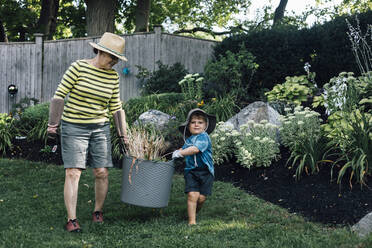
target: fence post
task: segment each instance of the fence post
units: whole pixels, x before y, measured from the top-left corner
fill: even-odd
[[[35,62],[35,88],[36,86],[35,93],[35,98],[39,99],[39,103],[44,102],[43,81],[43,38],[44,34],[40,33],[36,33],[34,34],[35,38],[35,46],[36,44],[35,53],[35,58],[34,56]]]
[[[158,68],[158,66],[156,62],[160,60],[161,56],[161,26],[154,26],[155,36],[155,41],[154,50],[155,48],[154,55],[154,70],[157,70]]]

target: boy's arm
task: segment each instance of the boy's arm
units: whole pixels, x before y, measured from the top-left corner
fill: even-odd
[[[172,155],[172,159],[179,158],[190,155],[193,155],[199,152],[199,150],[196,146],[193,146],[189,147],[185,149],[180,148],[179,150],[175,150]]]
[[[185,149],[180,149],[180,154],[183,156],[187,156],[196,154],[200,152],[200,150],[195,146],[191,146]]]

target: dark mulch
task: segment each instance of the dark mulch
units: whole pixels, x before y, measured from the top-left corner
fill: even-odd
[[[267,168],[257,168],[247,169],[234,162],[227,163],[215,167],[216,180],[230,182],[246,191],[246,192],[283,207],[294,213],[300,214],[309,220],[330,225],[352,225],[358,222],[363,216],[372,211],[372,189],[365,186],[361,189],[360,185],[355,184],[350,188],[346,174],[343,185],[338,185],[334,179],[331,183],[330,166],[323,166],[317,175],[305,175],[297,182],[293,176],[296,171],[288,169],[285,165],[288,158],[288,151],[281,149],[282,158]],[[62,161],[59,148],[55,153],[48,153],[39,151],[45,146],[43,144],[23,141],[15,141],[14,149],[8,153],[8,158],[22,158],[33,161],[41,161],[61,165]],[[182,167],[177,163],[176,171],[182,172]],[[338,176],[335,169],[334,177]]]
[[[282,159],[274,163],[269,168],[254,168],[250,170],[243,168],[238,164],[234,163],[216,166],[216,179],[223,181],[232,182],[234,185],[243,189],[249,193],[287,209],[291,212],[300,214],[309,220],[330,225],[352,225],[356,223],[367,214],[372,211],[372,189],[365,185],[361,190],[360,185],[354,183],[351,189],[349,182],[349,175],[345,175],[342,184],[337,184],[337,168],[335,168],[333,174],[334,179],[331,183],[331,170],[330,166],[324,166],[320,168],[320,172],[315,175],[304,175],[298,182],[293,176],[296,171],[285,166],[289,153],[282,149]]]

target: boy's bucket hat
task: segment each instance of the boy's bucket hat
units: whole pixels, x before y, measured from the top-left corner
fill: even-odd
[[[91,42],[89,44],[95,48],[102,51],[110,54],[113,55],[122,60],[126,61],[128,60],[124,57],[125,43],[125,39],[117,35],[106,31],[100,39],[99,43],[95,43]]]
[[[212,115],[207,114],[205,111],[199,108],[195,108],[195,109],[190,110],[188,114],[187,119],[184,123],[179,126],[179,131],[187,137],[191,136],[191,134],[187,127],[190,121],[191,116],[195,113],[198,112],[205,116],[207,119],[207,128],[205,131],[209,134],[215,129],[216,125],[216,117]]]

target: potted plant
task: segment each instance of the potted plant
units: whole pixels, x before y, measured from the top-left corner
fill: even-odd
[[[156,208],[167,207],[171,189],[172,179],[174,172],[174,167],[173,160],[169,161],[164,161],[162,155],[166,150],[167,146],[164,137],[157,131],[153,128],[139,125],[128,128],[129,144],[123,152],[122,169],[123,169],[122,180],[121,202],[139,206]]]

